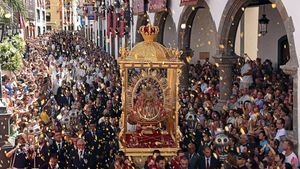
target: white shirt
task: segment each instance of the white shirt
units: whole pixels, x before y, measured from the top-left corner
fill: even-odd
[[[55,45],[53,43],[51,46],[52,50],[55,50]]]
[[[242,75],[248,72],[252,69],[249,63],[246,63],[242,66],[241,71],[241,75]],[[253,80],[252,75],[244,75],[241,80],[241,82],[248,83],[253,83]]]
[[[211,157],[205,157],[205,166],[208,167],[207,165],[210,165],[209,166],[210,168],[211,164],[210,166],[211,162]],[[207,164],[207,163],[208,163],[208,164]]]
[[[58,143],[60,142],[56,142],[58,150],[59,152],[62,148],[62,142]]]
[[[78,150],[78,155],[80,159],[83,159],[84,151],[85,150]]]
[[[278,130],[277,131],[275,138],[276,139],[280,141],[282,136],[285,136],[286,134],[286,130],[283,128]]]
[[[298,167],[299,164],[297,163],[299,162],[297,157],[295,153],[293,151],[290,155],[286,156],[285,157],[285,163],[288,163],[292,165],[294,167],[292,168],[297,167]],[[284,151],[281,153],[285,155],[287,153]]]

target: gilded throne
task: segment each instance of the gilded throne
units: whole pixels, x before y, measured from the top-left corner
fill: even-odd
[[[118,62],[120,68],[122,79],[122,116],[120,121],[122,128],[120,135],[120,148],[130,156],[150,155],[154,149],[159,149],[166,155],[174,155],[179,147],[180,132],[178,128],[178,110],[179,106],[178,99],[178,86],[181,67],[182,63],[179,59],[181,52],[176,49],[169,49],[154,41],[159,29],[155,26],[148,25],[142,26],[139,30],[145,40],[137,44],[129,51],[123,47],[120,51],[121,56]]]

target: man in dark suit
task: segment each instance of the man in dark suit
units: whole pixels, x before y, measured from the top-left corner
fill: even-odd
[[[51,154],[57,154],[58,162],[58,163],[61,169],[62,168],[66,165],[66,160],[67,158],[66,153],[67,147],[67,143],[63,140],[62,135],[60,131],[56,131],[54,135],[54,140],[50,147],[50,150]]]
[[[48,162],[50,158],[50,153],[51,153],[48,144],[47,146],[47,141],[45,139],[41,138],[40,137],[38,149],[36,152],[36,167],[40,167],[44,164]]]
[[[201,157],[199,161],[198,168],[199,169],[219,169],[220,167],[220,163],[216,158],[212,156],[212,149],[211,151],[210,147],[206,146],[203,148],[203,152],[204,156]]]
[[[97,136],[96,125],[95,123],[91,123],[89,126],[89,130],[84,134],[84,140],[86,144],[86,148],[90,151],[91,154],[93,154],[90,159],[91,161],[90,163],[94,166],[96,166],[100,159],[99,158],[99,154],[97,157],[97,153],[100,151],[99,146],[99,138]]]
[[[67,89],[65,89],[63,93],[58,96],[57,95],[57,100],[58,104],[62,107],[67,106],[67,107],[71,107],[72,104],[75,100],[71,92]]]
[[[73,151],[73,155],[72,153],[70,160],[71,158],[70,165],[71,163],[71,168],[78,169],[83,169],[87,168],[92,167],[90,157],[91,159],[91,152],[86,148],[85,147],[85,143],[83,139],[78,139],[77,144],[77,151]],[[94,166],[95,168],[95,165]]]
[[[197,152],[196,154],[196,147],[194,143],[189,143],[188,146],[188,154],[189,168],[194,168],[192,169],[196,168],[197,164],[198,160],[199,162],[200,156],[198,154]]]
[[[97,136],[96,125],[95,123],[90,123],[89,126],[89,128],[87,132],[85,132],[84,137],[84,139],[86,143],[87,148],[91,150],[96,150],[97,146],[98,148],[97,142],[98,144],[97,140]]]
[[[84,109],[82,113],[81,113],[79,117],[80,119],[80,123],[82,126],[85,132],[88,131],[88,128],[90,124],[96,121],[96,117],[94,117],[92,113],[91,106],[88,104],[87,103],[84,107]]]
[[[49,162],[47,163],[43,163],[45,164],[41,166],[40,169],[59,169],[58,163],[58,159],[57,159],[56,155],[52,155],[54,156],[51,156]]]

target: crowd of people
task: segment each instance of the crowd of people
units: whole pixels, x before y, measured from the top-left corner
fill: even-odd
[[[186,153],[193,156],[189,158],[189,167],[195,168],[201,164],[201,158],[208,158],[206,151],[212,152],[213,156],[209,155],[210,158],[218,161],[213,164],[218,164],[218,168],[298,168],[298,158],[294,152],[295,146],[293,142],[287,138],[287,131],[292,130],[293,92],[292,80],[279,69],[273,69],[271,60],[267,60],[262,63],[261,59],[252,60],[247,57],[245,58],[239,58],[233,70],[234,74],[234,80],[230,97],[220,111],[216,109],[219,93],[219,80],[218,65],[210,64],[207,59],[202,65],[199,61],[196,65],[191,65],[189,70],[190,80],[190,87],[186,89],[182,90],[180,97],[181,106],[180,111],[180,128],[183,133],[182,148]],[[223,132],[228,140],[220,146],[215,138]],[[225,153],[226,159],[221,159]],[[194,163],[194,161],[200,161],[200,163]]]
[[[45,34],[27,42],[27,52],[23,60],[23,71],[3,76],[3,100],[6,104],[9,112],[13,114],[11,120],[11,130],[16,134],[14,148],[6,153],[7,157],[11,159],[11,168],[114,168],[118,169],[135,168],[134,164],[119,148],[118,140],[119,126],[119,119],[121,115],[121,83],[118,65],[114,58],[85,39],[81,32],[70,32],[64,31]],[[279,69],[274,69],[270,60],[262,62],[259,58],[254,61],[240,58],[233,70],[234,74],[234,81],[230,98],[221,110],[216,110],[219,94],[219,74],[218,65],[212,64],[207,60],[203,63],[199,62],[189,66],[189,86],[180,88],[179,126],[183,135],[177,155],[170,159],[161,155],[160,151],[156,150],[145,161],[144,169],[158,169],[171,168],[176,169],[229,168],[298,168],[298,159],[294,151],[294,143],[287,138],[287,131],[292,129],[293,94],[292,80]],[[215,140],[222,132],[228,140],[223,145],[218,145]]]
[[[11,121],[12,130],[16,136],[15,147],[10,151],[6,153],[6,156],[11,159],[12,167],[19,168],[29,167],[38,168],[49,168],[49,164],[56,168],[107,168],[113,165],[114,158],[119,149],[118,145],[117,134],[119,130],[118,121],[121,114],[121,103],[120,96],[121,92],[120,79],[117,62],[114,58],[95,46],[92,42],[88,42],[80,32],[64,32],[47,33],[35,39],[28,40],[27,45],[27,53],[23,61],[23,67],[22,71],[15,74],[11,74],[3,76],[3,83],[4,89],[3,96],[3,100],[6,104],[9,112],[13,114]]]

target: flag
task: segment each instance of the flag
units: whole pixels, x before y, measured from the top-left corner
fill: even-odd
[[[133,14],[135,15],[139,15],[144,14],[144,0],[133,0],[133,5],[132,3],[133,7]]]
[[[117,15],[115,9],[113,12],[113,19],[112,30],[112,34],[114,38],[116,35],[117,21]]]
[[[108,9],[107,16],[107,28],[106,32],[108,37],[110,36],[110,27],[111,17],[110,19],[111,15],[109,10]]]
[[[165,0],[149,0],[149,12],[152,13],[159,12],[163,11],[167,9],[167,1]]]
[[[121,18],[120,23],[120,37],[122,38],[124,36],[125,28],[124,11],[125,10],[121,9],[120,14],[120,20]]]
[[[19,19],[20,29],[26,28],[25,27],[25,21],[23,16],[19,15]]]

